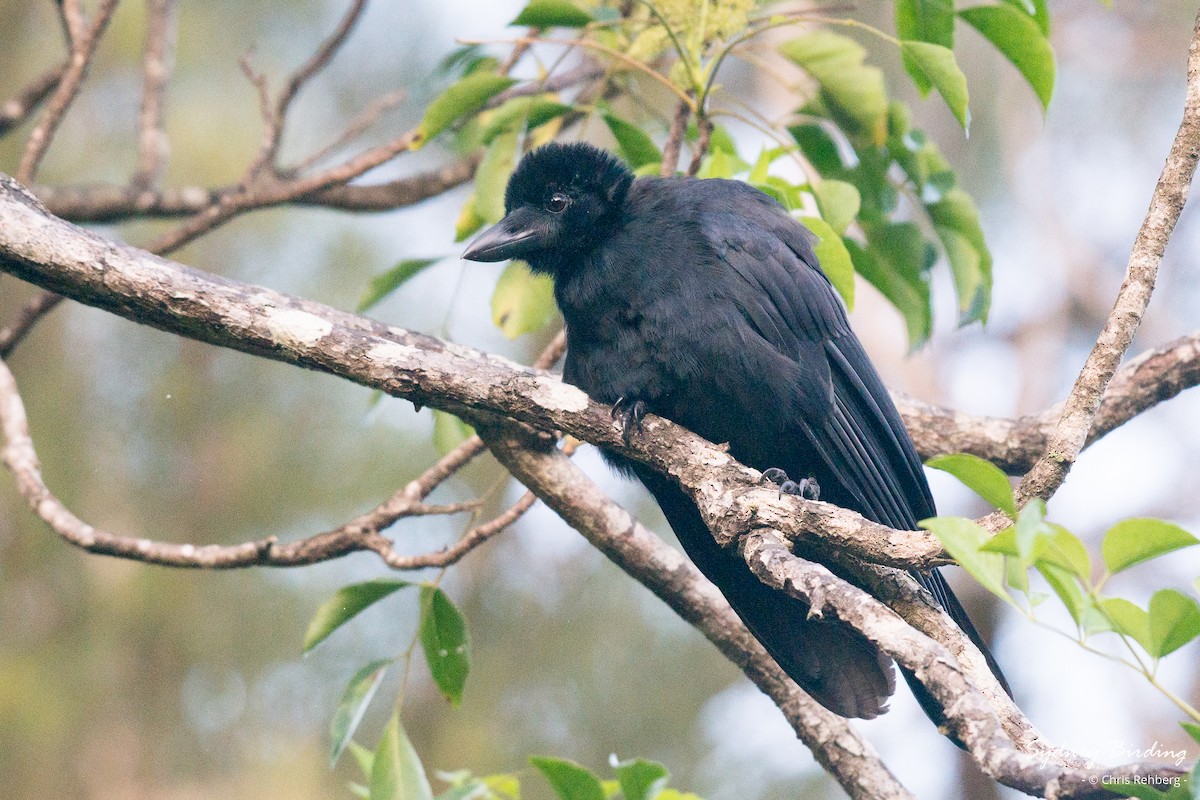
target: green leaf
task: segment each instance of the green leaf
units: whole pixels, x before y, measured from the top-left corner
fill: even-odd
[[[404,283],[420,272],[440,260],[436,258],[410,259],[404,260],[385,272],[377,275],[372,278],[359,301],[356,311],[360,313],[365,311],[379,302]]]
[[[1036,498],[1025,505],[1017,515],[1014,527],[1017,550],[1017,554],[1023,566],[1030,566],[1034,559],[1034,553],[1040,539],[1049,529],[1044,520],[1046,510],[1045,503],[1040,498]]]
[[[852,184],[837,180],[824,180],[813,185],[812,190],[822,217],[837,234],[843,234],[849,225],[856,218],[861,207],[861,197],[856,187]]]
[[[1010,518],[1016,518],[1016,509],[1013,489],[1007,475],[992,463],[977,456],[963,453],[938,456],[926,461],[926,466],[950,473],[992,506],[1004,511]]]
[[[1019,553],[1017,544],[1016,525],[1010,525],[991,537],[980,549],[985,552],[992,552],[1012,557],[1013,560],[1019,563]]]
[[[379,579],[346,586],[339,590],[319,607],[309,625],[304,639],[303,652],[307,653],[343,624],[371,605],[398,590],[413,585],[405,581],[386,579]]]
[[[567,0],[531,0],[510,24],[539,28],[579,28],[588,24],[594,20],[590,15]]]
[[[496,109],[481,132],[481,139],[484,144],[489,144],[500,134],[511,131],[531,130],[572,111],[574,107],[552,100],[549,95],[533,97],[520,97],[511,99]]]
[[[1179,591],[1171,589],[1163,589],[1156,592],[1151,598],[1148,611],[1149,619],[1151,647],[1147,649],[1151,656],[1160,658],[1182,647],[1200,635],[1200,605],[1195,600]]]
[[[502,219],[505,213],[505,190],[516,163],[518,131],[510,130],[495,137],[488,146],[477,170],[475,181],[475,214],[486,222],[494,224]]]
[[[1180,724],[1189,735],[1198,743],[1200,743],[1200,725],[1188,722],[1181,722]]]
[[[1016,67],[1033,89],[1045,110],[1053,93],[1055,79],[1055,64],[1053,51],[1042,28],[1034,18],[1008,4],[989,6],[976,6],[958,11],[960,17],[975,28],[999,50]]]
[[[1179,549],[1200,543],[1196,537],[1174,523],[1152,518],[1134,518],[1118,522],[1105,533],[1102,545],[1102,553],[1106,566],[1111,573],[1116,573],[1142,562]]]
[[[864,65],[866,51],[854,40],[827,30],[821,29],[786,42],[779,47],[779,51],[810,74],[820,85],[823,99],[835,119],[842,123],[845,130],[875,144],[883,144],[887,133],[887,99],[883,74],[877,67]]]
[[[330,724],[330,734],[333,746],[330,761],[331,768],[335,766],[357,728],[387,669],[393,663],[392,659],[380,659],[367,664],[354,675],[344,689]]]
[[[1085,583],[1090,583],[1091,575],[1091,561],[1086,548],[1080,539],[1061,526],[1053,524],[1044,524],[1037,538],[1034,555],[1035,560],[1039,563],[1049,563],[1068,571]]]
[[[455,223],[455,242],[462,242],[484,226],[486,222],[476,211],[478,197],[477,193],[472,193],[462,207]]]
[[[473,72],[449,87],[427,107],[423,118],[417,129],[419,139],[411,146],[416,149],[458,120],[481,109],[492,97],[516,83],[515,79],[489,72]]]
[[[838,145],[832,136],[823,126],[809,123],[792,126],[788,130],[806,158],[822,176],[826,177],[841,174],[845,168]]]
[[[470,667],[470,641],[464,617],[441,589],[433,586],[423,585],[420,593],[421,616],[419,635],[425,656],[436,685],[446,699],[456,708],[460,705],[464,686]]]
[[[935,230],[944,246],[950,265],[958,303],[959,323],[963,324],[981,318],[986,312],[990,297],[990,291],[984,271],[980,253],[968,239],[952,229],[942,226],[935,226]]]
[[[557,310],[554,299],[552,280],[547,276],[534,274],[525,262],[513,261],[503,271],[498,281],[491,300],[491,307],[494,324],[511,340],[523,334],[539,330],[553,319]]]
[[[547,778],[559,800],[605,800],[605,794],[598,778],[582,766],[572,761],[547,757],[531,756],[529,762]]]
[[[972,520],[960,517],[936,517],[920,521],[920,526],[933,532],[949,554],[985,588],[1009,603],[1013,602],[1005,587],[1005,568],[1003,556],[980,550],[990,537],[986,531]]]
[[[978,212],[970,196],[959,188],[950,188],[935,202],[926,204],[925,208],[935,229],[947,250],[959,295],[960,326],[976,320],[986,321],[989,308],[992,282],[992,261],[979,220]],[[966,256],[962,241],[949,235],[952,231],[974,249],[978,260]]]
[[[669,779],[669,771],[660,763],[639,758],[639,759],[616,763],[614,768],[617,775],[623,800],[655,800]]]
[[[1091,604],[1089,600],[1083,592],[1075,576],[1069,571],[1050,563],[1038,563],[1036,568],[1064,604],[1078,627],[1085,628],[1085,613]]]
[[[1149,653],[1153,646],[1150,631],[1150,623],[1148,613],[1133,603],[1123,598],[1105,598],[1100,601],[1100,608],[1113,624],[1114,630],[1119,633],[1131,637]]]
[[[1044,37],[1048,37],[1050,32],[1050,18],[1047,5],[1045,0],[1003,0],[1006,4],[1026,13],[1033,19]]]
[[[445,456],[465,440],[473,436],[475,432],[472,426],[450,413],[433,409],[434,424],[433,439],[435,447],[440,455]]]
[[[516,775],[504,773],[485,776],[481,779],[491,792],[500,800],[520,800],[520,782]]]
[[[820,239],[813,248],[821,269],[844,300],[848,308],[852,309],[854,300],[854,269],[850,254],[841,236],[823,219],[804,215],[799,220]]]
[[[610,113],[603,113],[603,119],[617,142],[619,155],[634,169],[653,164],[662,163],[662,153],[648,135],[638,126]]]
[[[903,40],[917,40],[932,43],[949,48],[953,47],[953,35],[954,17],[953,0],[896,0],[896,29],[898,37]]]
[[[347,748],[365,779],[369,779],[373,769],[374,759],[374,752],[352,740],[349,740]]]
[[[699,796],[691,792],[683,792],[669,787],[660,792],[655,800],[703,800]]]
[[[370,800],[433,800],[433,793],[419,758],[401,725],[398,714],[393,714],[384,732],[377,749],[370,778]]]
[[[927,340],[932,330],[932,317],[928,279],[928,270],[935,257],[932,249],[921,235],[920,229],[911,223],[899,223],[871,224],[864,222],[860,213],[860,222],[867,236],[869,248],[865,249],[850,240],[845,242],[852,258],[855,271],[878,289],[904,316],[908,331],[910,349],[914,349]]]
[[[953,51],[940,45],[921,41],[901,41],[901,50],[906,59],[905,63],[914,65],[928,80],[944,99],[964,130],[968,130],[970,123],[970,112],[968,106],[968,92],[966,78],[957,64]]]

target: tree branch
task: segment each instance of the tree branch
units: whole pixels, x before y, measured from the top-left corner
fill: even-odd
[[[130,183],[142,189],[156,185],[161,179],[169,151],[169,141],[164,129],[166,87],[172,72],[177,31],[177,0],[147,0],[147,30],[143,61],[143,85],[138,128],[138,157],[136,171]]]
[[[1189,50],[1186,99],[1181,122],[1152,197],[1149,209],[1136,238],[1127,267],[1125,279],[1118,293],[1112,310],[1069,395],[1045,453],[1022,480],[1017,492],[1019,504],[1033,497],[1048,499],[1061,485],[1086,441],[1107,386],[1131,342],[1150,300],[1163,254],[1186,200],[1200,154],[1200,17],[1198,13]]]
[[[793,555],[786,541],[776,532],[763,530],[746,536],[741,545],[746,562],[764,583],[808,603],[817,615],[833,616],[860,631],[905,670],[912,672],[943,708],[949,727],[986,774],[1004,784],[1036,796],[1063,798],[1106,798],[1114,796],[1101,783],[1145,783],[1148,776],[1169,781],[1179,780],[1185,772],[1177,768],[1138,764],[1118,768],[1061,766],[1041,756],[1022,752],[1005,733],[994,711],[945,647],[909,626],[895,612],[864,591],[836,577],[827,568]]]
[[[751,529],[768,525],[802,541],[806,538],[878,564],[907,569],[924,568],[949,561],[929,532],[896,531],[829,504],[778,496],[777,490],[758,484],[759,474],[736,463],[720,448],[659,417],[646,418],[643,434],[626,443],[614,426],[607,408],[591,402],[581,392],[543,373],[473,349],[391,327],[307,301],[210,276],[110,241],[51,217],[39,203],[11,180],[0,178],[0,210],[8,222],[0,232],[0,270],[122,316],[184,336],[323,371],[454,413],[482,410],[506,415],[546,430],[562,430],[584,440],[603,445],[668,472],[694,499],[719,539],[726,544]],[[1149,358],[1129,366],[1133,376],[1150,371],[1178,378],[1181,371],[1150,368],[1162,359]],[[1196,348],[1180,347],[1170,351],[1177,360]]]
[[[98,44],[112,16],[118,0],[103,0],[91,25],[86,27],[76,3],[63,5],[63,13],[70,31],[70,54],[67,67],[61,79],[57,84],[43,115],[29,136],[16,175],[24,184],[32,181],[59,125],[77,94]]]
[[[824,709],[788,679],[741,622],[718,591],[682,555],[646,529],[587,478],[577,466],[552,446],[531,446],[531,440],[495,418],[474,418],[490,449],[513,475],[537,494],[570,525],[634,579],[643,584],[701,632],[775,702],[819,763],[833,776],[852,798],[908,798],[912,796],[880,761],[872,746],[858,735],[846,720]]]
[[[28,84],[15,95],[0,105],[0,137],[21,123],[52,93],[62,79],[69,65],[69,60],[47,70]]]

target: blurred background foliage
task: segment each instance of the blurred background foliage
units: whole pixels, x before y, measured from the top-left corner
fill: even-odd
[[[303,660],[299,655],[305,626],[315,607],[337,587],[383,573],[372,555],[292,571],[178,572],[84,555],[46,533],[6,481],[0,481],[0,789],[5,797],[174,798],[345,797],[354,766],[327,767],[327,724],[344,682],[363,664],[406,647],[417,622],[416,594],[400,594],[372,608]],[[922,101],[905,78],[897,51],[867,43],[896,95],[908,101],[978,204],[995,263],[991,322],[956,330],[957,305],[948,274],[935,275],[933,339],[910,357],[901,315],[860,280],[854,322],[892,387],[970,411],[1008,415],[1039,410],[1064,395],[1108,308],[1182,106],[1184,62],[1195,4],[1172,0],[1104,7],[1092,0],[1053,3],[1058,84],[1047,114],[1014,69],[965,25],[955,50],[973,93],[969,140],[940,99]],[[49,484],[80,517],[117,532],[199,543],[297,536],[331,527],[375,504],[434,460],[432,414],[329,378],[174,338],[71,304],[41,324],[12,357]],[[404,725],[430,769],[525,770],[528,797],[547,796],[524,760],[530,752],[570,757],[599,770],[611,754],[656,758],[672,768],[673,784],[715,800],[838,795],[773,707],[700,637],[541,507],[449,572],[442,585],[466,614],[473,642],[473,667],[461,709],[450,709],[417,663],[405,694]],[[258,146],[261,130],[255,95],[236,63],[245,51],[276,84],[337,24],[342,2],[249,3],[181,3],[176,75],[168,94],[169,185],[222,185],[236,180]],[[246,215],[174,255],[199,268],[352,310],[372,276],[407,258],[455,253],[454,224],[470,186],[410,209],[367,216],[289,207]],[[345,50],[300,97],[283,158],[323,144],[382,90],[405,88],[408,98],[368,135],[381,142],[414,125],[439,89],[433,67],[463,38],[497,38],[524,4],[519,0],[375,1]],[[1114,762],[1157,740],[1164,749],[1187,747],[1170,708],[1147,685],[995,610],[996,649],[1023,707],[1056,743]],[[1093,538],[1121,516],[1156,515],[1200,529],[1200,400],[1187,393],[1089,449],[1050,506],[1056,519]],[[132,171],[145,7],[122,3],[87,83],[42,169],[44,183],[123,182]],[[528,361],[544,346],[548,331],[510,341],[490,323],[489,301],[500,271],[451,259],[424,271],[370,311],[376,317]],[[902,690],[889,716],[861,725],[903,782],[924,798],[1001,792],[977,783]],[[1199,228],[1188,209],[1173,242],[1138,346],[1152,346],[1194,328],[1200,300]],[[61,30],[50,2],[0,1],[0,97],[7,97],[60,56]],[[796,106],[782,86],[732,62],[721,78],[725,88],[781,119]],[[480,462],[443,487],[435,499],[448,502],[487,493],[493,511],[518,496],[493,464]],[[417,517],[392,532],[413,553],[448,544],[469,522]],[[576,457],[647,523],[666,528],[641,491],[614,480],[587,447]],[[379,181],[446,163],[453,155],[441,140],[375,171]],[[1194,699],[1200,692],[1194,645],[1165,678]],[[933,477],[943,513],[981,512],[968,492]],[[138,222],[103,228],[104,234],[142,244],[170,223]],[[1197,571],[1194,553],[1157,568],[1154,586],[1185,581]],[[379,736],[396,683],[389,680],[364,723],[364,741]],[[0,275],[0,319],[8,319],[30,289]],[[892,4],[865,1],[854,15],[891,31]],[[27,127],[0,140],[0,170],[13,171]],[[749,153],[763,145],[754,129],[729,124]],[[964,589],[982,621],[992,608],[976,589]],[[1144,602],[1134,570],[1125,593]]]

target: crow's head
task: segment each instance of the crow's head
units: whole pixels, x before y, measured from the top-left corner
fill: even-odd
[[[561,144],[551,143],[524,156],[509,181],[505,195],[506,217],[474,240],[462,256],[469,260],[491,262],[514,258],[524,259],[537,271],[553,273],[573,256],[591,250],[616,225],[633,176],[625,166],[609,153],[584,143]]]

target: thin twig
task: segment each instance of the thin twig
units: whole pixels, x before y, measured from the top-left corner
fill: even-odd
[[[292,103],[302,87],[325,67],[344,43],[365,9],[367,0],[354,0],[333,33],[322,43],[307,61],[291,74],[275,102],[273,109],[264,109],[265,130],[263,146],[251,169],[251,174],[258,168],[273,168],[281,144],[285,122]]]
[[[1061,485],[1086,441],[1107,387],[1131,342],[1150,300],[1163,254],[1186,200],[1200,154],[1200,17],[1198,13],[1189,51],[1186,98],[1183,117],[1151,199],[1150,206],[1136,238],[1127,267],[1125,279],[1117,295],[1113,308],[1068,397],[1045,454],[1024,477],[1018,489],[1018,499],[1021,503],[1036,496],[1047,500]]]
[[[42,317],[60,303],[65,298],[53,292],[42,290],[23,305],[12,322],[0,331],[0,358],[6,358],[15,347]]]
[[[36,175],[41,162],[66,112],[77,95],[98,44],[112,16],[118,0],[102,0],[92,24],[85,29],[76,3],[64,3],[63,11],[70,28],[80,30],[79,35],[72,35],[71,54],[68,66],[49,101],[46,110],[29,136],[16,175],[18,182],[29,184]]]
[[[698,136],[695,150],[686,174],[694,177],[698,172],[702,162],[709,150],[713,125],[707,114],[701,113],[698,117],[697,122]]]
[[[282,172],[290,178],[305,172],[345,145],[357,138],[377,122],[382,115],[402,102],[407,96],[406,90],[397,90],[381,96],[370,104],[350,122],[342,132],[325,146],[315,151],[293,166]]]
[[[0,105],[0,136],[4,135],[7,131],[23,122],[51,93],[60,82],[69,65],[69,60],[47,70],[29,83],[15,95]]]
[[[143,189],[156,185],[161,180],[169,150],[169,142],[164,127],[166,87],[172,73],[177,32],[176,17],[177,0],[147,0],[147,29],[143,60],[143,84],[138,126],[138,159],[131,185]]]
[[[660,176],[669,177],[676,173],[683,140],[685,135],[692,108],[688,103],[681,101],[677,106],[668,132],[668,136],[663,149],[663,158],[660,170]]]

